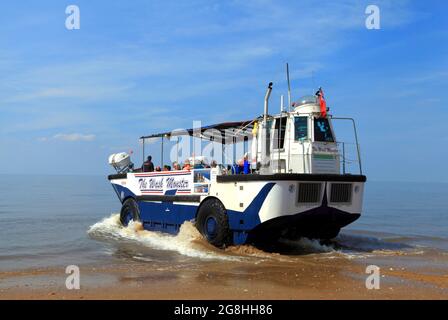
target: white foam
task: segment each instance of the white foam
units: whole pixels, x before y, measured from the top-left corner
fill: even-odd
[[[225,250],[215,248],[206,241],[191,222],[185,222],[177,235],[143,230],[142,225],[138,223],[130,222],[128,227],[122,227],[119,220],[119,214],[114,214],[92,225],[87,232],[90,236],[104,240],[129,241],[154,249],[172,251],[190,257],[211,260],[244,261],[251,261],[257,263],[263,262],[267,259],[290,261],[286,257],[279,254],[267,253],[248,245],[231,247]],[[341,234],[335,239],[335,243],[323,244],[319,241],[303,238],[296,240],[280,239],[283,243],[304,252],[319,254],[319,258],[332,259],[337,256],[349,259],[363,259],[371,256],[392,255],[417,254],[424,252],[413,248],[400,249],[401,244],[389,243],[376,238],[361,236]],[[137,259],[144,261],[150,258],[140,255]]]
[[[202,259],[241,260],[241,257],[230,256],[213,247],[206,242],[196,228],[191,222],[186,222],[182,224],[179,232],[176,236],[164,233],[144,230],[140,223],[135,223],[131,221],[127,227],[121,226],[119,219],[119,214],[114,214],[96,223],[89,228],[88,235],[97,238],[134,241],[142,245],[155,249],[173,251],[183,255]]]
[[[391,243],[372,237],[356,236],[341,234],[334,241],[327,244],[323,244],[318,240],[314,240],[306,238],[302,238],[295,240],[281,239],[281,242],[290,246],[304,252],[319,254],[318,258],[327,259],[334,259],[338,257],[342,257],[348,259],[364,259],[370,257],[392,255],[398,255],[421,254],[424,252],[420,250],[418,251],[411,247],[400,250],[399,249],[393,250],[389,248],[402,248],[402,244]]]

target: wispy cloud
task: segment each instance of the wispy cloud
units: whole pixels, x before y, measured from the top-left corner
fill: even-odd
[[[414,21],[421,8],[431,10],[432,5],[417,5],[407,0],[379,0],[375,2],[381,9],[381,29],[377,32],[365,30],[365,7],[373,2],[369,0],[314,1],[252,0],[203,0],[170,2],[137,0],[131,3],[109,1],[106,10],[102,2],[84,1],[80,3],[83,14],[81,30],[70,32],[63,28],[64,16],[59,6],[48,0],[43,0],[24,11],[12,2],[2,9],[6,24],[0,31],[2,46],[0,52],[0,141],[13,145],[12,140],[41,141],[32,153],[36,155],[54,153],[54,144],[67,149],[54,155],[55,159],[71,152],[78,156],[79,151],[90,148],[95,157],[92,162],[103,164],[105,151],[122,146],[134,146],[139,136],[178,127],[191,127],[191,120],[202,120],[204,124],[241,119],[259,114],[262,109],[265,86],[270,80],[274,82],[273,105],[279,103],[281,94],[286,92],[284,62],[290,62],[293,97],[319,85],[312,78],[328,80],[339,97],[346,95],[341,104],[346,111],[360,112],[353,94],[378,92],[378,98],[397,95],[401,92],[408,95],[409,107],[425,92],[434,92],[425,83],[447,83],[446,74],[426,74],[421,70],[433,70],[420,65],[426,51],[433,53],[444,49],[441,35],[429,41],[423,31],[420,40],[413,35],[425,25],[429,26],[434,20],[429,19],[407,31],[402,27]],[[408,75],[397,69],[396,76],[415,80],[406,83],[394,79],[390,71],[396,66],[404,66]],[[35,18],[30,25],[27,20],[30,11]],[[380,126],[385,123],[384,118],[371,123]],[[390,108],[387,101],[375,109]],[[441,96],[429,94],[434,103]],[[376,97],[368,96],[367,102],[376,101]],[[357,90],[343,89],[357,85]],[[436,42],[441,50],[433,50]],[[412,62],[413,57],[422,58]],[[82,167],[78,162],[73,167]]]
[[[120,86],[116,85],[100,86],[96,87],[87,85],[79,85],[74,87],[70,86],[60,87],[50,87],[37,90],[33,92],[26,92],[18,93],[4,100],[5,103],[9,103],[24,102],[28,101],[32,102],[36,102],[54,99],[67,98],[71,98],[79,100],[83,100],[100,101],[106,99],[110,99],[111,96],[115,97],[132,88],[132,85],[124,85]]]
[[[51,140],[56,140],[72,142],[85,141],[91,141],[95,140],[96,136],[93,134],[70,133],[69,134],[63,133],[59,133],[57,134],[56,134],[51,137],[42,137],[38,138],[38,141],[43,142],[45,142]]]
[[[0,76],[1,81],[8,84],[8,91],[0,91],[0,101],[10,103],[35,102],[43,102],[57,98],[75,98],[81,103],[101,102],[136,97],[147,100],[172,97],[170,89],[139,90],[139,84],[153,80],[156,87],[160,78],[172,77],[170,86],[182,90],[186,78],[190,87],[196,87],[189,92],[197,92],[209,81],[208,76],[218,74],[221,80],[232,79],[235,87],[239,79],[255,74],[252,70],[260,63],[265,63],[264,70],[272,69],[267,61],[272,57],[283,64],[285,57],[294,60],[306,60],[306,66],[294,66],[305,70],[297,73],[292,69],[292,77],[307,77],[325,67],[319,59],[323,56],[327,56],[351,41],[351,37],[344,32],[350,29],[363,29],[365,2],[354,1],[334,2],[324,1],[317,7],[313,1],[291,2],[264,1],[197,2],[190,5],[180,4],[169,4],[159,7],[157,13],[151,13],[144,22],[153,21],[155,28],[141,32],[139,41],[126,40],[113,50],[102,48],[94,55],[83,55],[80,59],[30,66],[19,63],[13,72]],[[390,1],[378,1],[386,20],[395,25],[407,23],[410,18],[407,1],[394,1],[393,8]],[[167,42],[151,46],[153,32],[164,33]],[[394,14],[393,19],[386,19],[392,10]],[[230,20],[225,18],[230,12],[234,13]],[[129,28],[140,28],[140,25],[129,25]],[[85,48],[73,48],[83,53]],[[183,99],[182,94],[178,94],[176,100]],[[169,23],[163,19],[170,15]]]

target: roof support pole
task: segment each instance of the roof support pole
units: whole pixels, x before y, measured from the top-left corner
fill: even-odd
[[[233,164],[237,163],[236,162],[236,137],[233,137]]]
[[[145,161],[145,138],[142,138],[142,152],[143,164]]]
[[[221,153],[222,157],[222,163],[220,163],[224,165],[225,161],[225,144],[223,139],[222,142],[222,155]]]
[[[215,154],[215,140],[213,135],[212,135],[209,140],[212,145],[211,154],[211,159],[212,157],[211,162],[215,161],[214,160]]]
[[[177,137],[176,148],[176,163],[179,164],[179,157],[178,159],[179,155],[179,137]]]
[[[248,137],[246,136],[244,136],[243,139],[243,153],[246,154],[247,152]]]
[[[161,146],[161,169],[163,168],[164,158],[164,153],[163,155],[164,149],[164,138],[162,135]]]

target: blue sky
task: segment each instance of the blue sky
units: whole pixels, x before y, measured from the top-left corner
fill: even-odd
[[[4,2],[0,14],[0,173],[106,174],[111,171],[107,164],[108,154],[133,149],[136,153],[135,163],[140,161],[138,137],[162,130],[191,127],[193,120],[202,120],[204,124],[230,120],[250,119],[262,113],[266,83],[273,81],[272,109],[278,108],[280,94],[286,94],[284,63],[289,62],[292,76],[293,98],[312,93],[317,86],[323,86],[331,112],[338,116],[351,116],[357,119],[365,173],[371,180],[430,181],[448,181],[444,160],[448,157],[447,110],[443,96],[448,86],[448,34],[446,14],[448,6],[445,1],[210,1],[40,1]],[[79,5],[81,13],[81,29],[69,31],[65,27],[65,8],[71,4]],[[365,29],[365,7],[375,3],[381,10],[381,30]],[[160,148],[152,144],[153,153]]]

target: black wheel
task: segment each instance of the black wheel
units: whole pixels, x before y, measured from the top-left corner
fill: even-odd
[[[138,206],[135,200],[131,198],[129,198],[123,203],[120,214],[120,221],[123,226],[127,226],[131,220],[136,221],[140,221],[140,214]]]
[[[208,242],[217,247],[224,247],[232,244],[232,238],[225,209],[221,202],[216,199],[210,199],[201,205],[196,218],[196,226],[199,231],[208,241]]]

